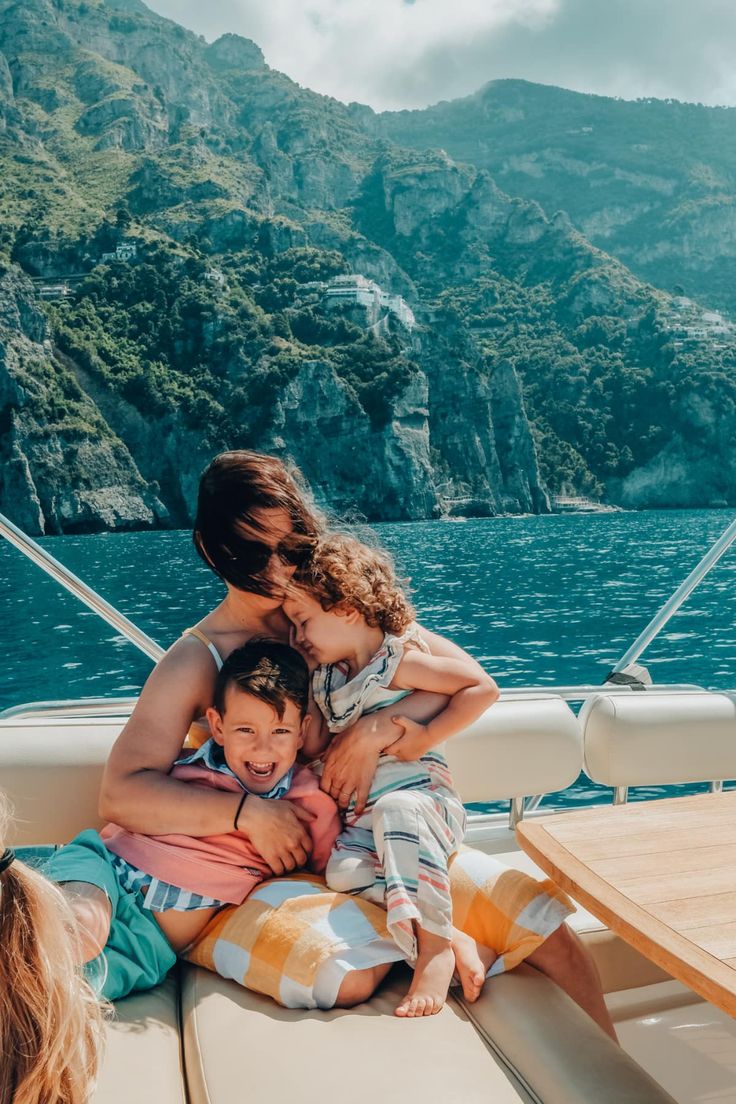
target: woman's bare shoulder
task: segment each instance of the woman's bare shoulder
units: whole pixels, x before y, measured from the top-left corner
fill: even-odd
[[[241,624],[234,625],[231,621],[224,617],[219,609],[208,615],[186,632],[172,648],[183,642],[194,642],[197,647],[207,655],[208,651],[207,644],[212,644],[223,661],[229,656],[231,652],[249,642],[254,636],[276,639],[288,644],[289,636],[289,622],[280,610],[274,612],[268,623],[257,629],[247,627]]]
[[[171,646],[149,675],[141,691],[133,716],[138,718],[148,713],[158,713],[161,709],[183,716],[190,713],[193,719],[201,715],[212,702],[212,696],[217,670],[215,659],[205,645],[193,637],[182,637]]]

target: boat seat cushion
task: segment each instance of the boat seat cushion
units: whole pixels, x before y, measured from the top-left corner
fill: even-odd
[[[640,692],[626,695],[595,694],[585,702],[579,718],[584,733],[585,769],[589,777],[599,783],[610,786],[664,785],[736,778],[736,702],[730,694],[701,692],[659,693]]]
[[[108,1024],[106,1048],[97,1087],[89,1104],[187,1104],[179,1031],[179,985],[175,970],[165,982],[149,992],[131,995],[115,1005],[114,1019]]]
[[[396,1018],[392,1012],[409,983],[407,968],[399,966],[371,1002],[354,1009],[325,1012],[292,1012],[191,965],[182,976],[182,1010],[184,1059],[191,1104],[230,1104],[235,1099],[267,1100],[277,1095],[311,1104],[348,1096],[353,1104],[415,1100],[459,1102],[465,1104],[575,1104],[673,1104],[672,1098],[623,1052],[552,982],[527,966],[489,981],[478,1003],[469,1006],[453,995],[438,1016],[407,1021]],[[290,1024],[288,1038],[277,1025]],[[284,1061],[284,1045],[288,1045],[288,1061]]]
[[[396,1018],[392,1013],[411,977],[401,966],[370,1002],[354,1009],[313,1012],[290,1011],[195,966],[186,968],[182,981],[182,1016],[185,1065],[191,1104],[231,1104],[234,1099],[261,1101],[276,1099],[298,1100],[303,1104],[321,1104],[325,1100],[349,1098],[352,1104],[416,1100],[461,1102],[465,1104],[527,1104],[537,1098],[529,1096],[474,1030],[462,1008],[453,999],[438,1016],[409,1021]],[[288,1061],[284,1060],[284,1046],[288,1046]]]
[[[461,997],[457,999],[481,1036],[499,1057],[513,1069],[532,1097],[547,1104],[675,1104],[675,1100],[621,1048],[614,1043],[559,987],[528,965],[523,964],[511,973],[490,979],[477,1003],[467,1004]]]
[[[85,828],[98,828],[103,825],[98,813],[98,798],[103,771],[112,746],[124,723],[119,719],[106,720],[37,718],[32,720],[18,719],[0,726],[0,784],[12,802],[14,815],[13,838],[16,844],[66,843]]]
[[[469,727],[445,743],[443,747],[457,789],[466,803],[485,802],[563,790],[577,779],[582,769],[582,733],[576,716],[560,697],[552,695],[505,697],[497,702]]]

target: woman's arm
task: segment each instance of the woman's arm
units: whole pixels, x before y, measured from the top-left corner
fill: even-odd
[[[320,756],[330,742],[330,734],[322,712],[312,698],[310,693],[310,700],[308,709],[309,723],[301,751],[302,755],[307,761],[316,759]]]
[[[169,773],[193,720],[199,717],[211,702],[215,676],[214,665],[196,641],[182,640],[169,651],[151,673],[130,718],[111,751],[103,777],[99,805],[100,815],[132,831],[148,834],[182,833],[197,837],[233,831],[240,795],[206,790],[169,777]],[[286,801],[267,801],[249,794],[238,818],[238,830],[247,835],[276,875],[304,864],[312,843],[305,826],[310,814]]]
[[[380,753],[396,742],[400,730],[392,719],[396,714],[395,710],[386,708],[362,718],[347,730],[333,739],[327,751],[321,785],[344,809],[355,794],[357,811],[361,812],[364,807]],[[418,691],[401,702],[401,716],[425,724],[448,706],[449,698],[443,695]],[[488,677],[475,659],[454,643],[420,626],[421,633],[433,656],[464,660],[478,673]]]
[[[414,761],[433,747],[461,731],[475,720],[498,699],[499,691],[493,679],[468,658],[461,659],[433,656],[413,649],[406,651],[398,667],[391,686],[398,689],[432,691],[450,695],[450,699],[445,709],[426,724],[419,724],[410,718],[394,717],[395,723],[404,729],[403,734],[388,750],[391,754],[404,761]]]
[[[393,709],[386,708],[362,717],[347,730],[333,738],[327,751],[321,786],[344,809],[355,794],[357,813],[364,808],[380,753],[396,741],[400,733],[392,718],[396,715]],[[416,692],[401,702],[402,714],[419,722],[429,721],[445,708],[449,699],[441,694]]]
[[[452,641],[418,625],[421,635],[428,647],[432,656],[444,657],[462,660],[479,674],[487,677],[486,673],[476,659]]]

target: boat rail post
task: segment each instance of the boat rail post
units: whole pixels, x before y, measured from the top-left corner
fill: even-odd
[[[723,793],[723,780],[714,780],[709,783],[709,793]]]
[[[513,831],[519,822],[523,818],[525,809],[525,796],[516,796],[511,799],[509,814],[509,826]]]
[[[655,615],[626,652],[612,668],[607,678],[622,671],[635,662],[691,593],[736,540],[736,519],[734,519],[724,532],[716,540],[697,565]]]
[[[0,534],[29,559],[38,566],[80,601],[88,607],[156,663],[166,654],[164,649],[124,615],[46,551],[5,516],[0,513]]]
[[[629,786],[616,786],[614,790],[613,801],[613,805],[622,805],[627,803],[628,799],[628,794]]]

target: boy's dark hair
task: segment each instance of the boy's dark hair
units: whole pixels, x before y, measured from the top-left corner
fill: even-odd
[[[254,639],[231,653],[224,663],[215,683],[213,706],[223,716],[226,691],[231,684],[272,706],[282,719],[287,700],[296,705],[302,716],[307,712],[309,698],[310,676],[306,662],[294,648],[277,641],[266,639]]]

